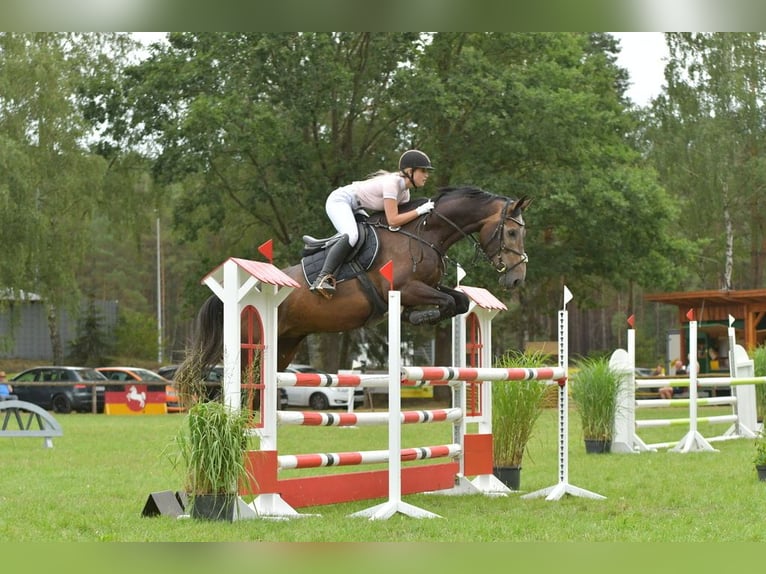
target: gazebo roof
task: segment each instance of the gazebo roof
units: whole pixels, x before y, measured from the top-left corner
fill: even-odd
[[[648,294],[644,296],[644,300],[665,303],[687,308],[698,308],[702,306],[726,306],[735,305],[762,306],[766,310],[766,289],[753,289],[749,290],[710,290],[686,292],[672,292]]]
[[[744,341],[746,350],[756,347],[760,338],[758,334],[766,328],[761,324],[766,321],[766,289],[751,289],[749,290],[716,290],[657,293],[644,295],[645,300],[678,306],[680,324],[687,323],[686,312],[691,309],[695,310],[694,319],[700,321],[725,321],[729,315],[744,322]]]

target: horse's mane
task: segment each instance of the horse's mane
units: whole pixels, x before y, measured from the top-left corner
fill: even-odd
[[[497,198],[497,196],[479,188],[473,187],[460,187],[449,186],[437,189],[437,195],[432,200],[436,203],[443,199],[461,197],[476,202],[482,202],[491,201]],[[408,211],[413,209],[429,200],[427,197],[419,197],[399,205],[399,211]],[[385,216],[384,212],[374,212],[369,219],[370,222],[380,222],[385,220]]]

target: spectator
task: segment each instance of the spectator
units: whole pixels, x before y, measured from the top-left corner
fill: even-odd
[[[12,386],[7,383],[6,378],[6,374],[4,370],[0,370],[0,400],[9,398],[12,392]]]
[[[679,387],[664,386],[659,389],[659,394],[660,398],[665,399],[670,399],[676,394],[681,394],[681,388]],[[674,375],[679,376],[685,376],[687,372],[686,368],[683,363],[680,359],[676,359],[673,366],[674,370]]]

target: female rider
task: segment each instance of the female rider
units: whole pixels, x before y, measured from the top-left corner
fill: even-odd
[[[384,211],[388,225],[392,227],[399,227],[431,211],[435,205],[430,200],[413,210],[400,212],[399,205],[410,200],[410,187],[420,188],[424,186],[433,167],[427,155],[419,150],[407,150],[399,159],[399,172],[378,171],[365,180],[355,182],[336,189],[330,193],[326,201],[326,212],[340,237],[328,249],[324,264],[318,276],[309,289],[329,299],[335,294],[335,274],[359,239],[355,213],[367,209],[371,211]]]

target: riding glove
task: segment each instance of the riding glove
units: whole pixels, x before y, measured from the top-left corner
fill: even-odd
[[[432,211],[434,207],[434,203],[432,200],[428,200],[427,202],[421,205],[416,208],[416,213],[419,215],[423,215]]]

